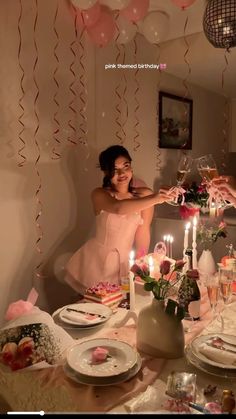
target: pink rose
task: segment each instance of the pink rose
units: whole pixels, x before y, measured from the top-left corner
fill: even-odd
[[[145,276],[149,276],[149,269],[148,265],[144,263],[144,264],[141,265],[141,268],[143,272],[144,277]]]
[[[226,223],[222,221],[221,221],[219,225],[219,229],[223,229],[226,228]]]
[[[164,260],[160,265],[160,272],[162,275],[166,275],[170,272],[171,262],[167,260]]]
[[[197,269],[191,269],[193,270],[188,270],[186,274],[189,278],[193,279],[197,279],[195,280],[199,279],[199,273]]]
[[[104,348],[101,347],[97,347],[97,348],[93,350],[92,355],[92,361],[93,363],[104,362],[107,358],[108,354],[108,350]]]
[[[9,321],[31,311],[33,307],[33,305],[31,302],[22,300],[19,300],[10,304],[5,315],[5,320]]]

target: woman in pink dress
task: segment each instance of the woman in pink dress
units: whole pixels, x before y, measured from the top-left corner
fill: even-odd
[[[176,196],[176,191],[172,188],[161,188],[158,193],[154,193],[151,189],[144,187],[135,188],[131,186],[132,182],[132,175],[131,158],[127,150],[123,146],[113,145],[99,154],[99,166],[104,173],[103,186],[94,189],[91,196],[96,220],[96,232],[95,237],[89,240],[72,256],[67,265],[65,281],[78,293],[83,294],[87,288],[103,281],[118,284],[128,273],[129,254],[134,244],[136,258],[148,252],[150,241],[150,227],[153,216],[154,205],[173,200]]]

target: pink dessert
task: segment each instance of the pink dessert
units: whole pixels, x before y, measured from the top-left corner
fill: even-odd
[[[107,349],[100,347],[96,347],[92,352],[92,363],[98,363],[105,362],[107,359],[109,351]]]
[[[91,302],[100,303],[111,307],[118,306],[119,302],[123,299],[123,296],[121,288],[119,285],[110,283],[108,282],[100,282],[94,286],[87,289],[85,294],[84,297],[85,300]]]

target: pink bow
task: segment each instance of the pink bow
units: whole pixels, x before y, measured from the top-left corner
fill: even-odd
[[[28,295],[27,300],[19,300],[10,304],[6,312],[5,316],[5,320],[9,321],[10,320],[14,319],[21,316],[22,315],[31,311],[34,306],[36,302],[38,297],[38,292],[34,289],[36,288],[32,288]]]

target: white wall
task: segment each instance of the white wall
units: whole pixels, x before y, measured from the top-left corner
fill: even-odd
[[[115,90],[121,82],[122,91],[128,89],[121,108],[125,123],[124,144],[132,155],[136,175],[142,178],[152,187],[156,188],[160,182],[168,183],[173,182],[179,150],[161,150],[161,174],[156,170],[157,158],[157,108],[158,88],[177,94],[184,95],[183,81],[163,72],[160,80],[156,70],[139,70],[136,81],[134,70],[104,70],[105,63],[116,63],[117,53],[123,53],[123,48],[118,49],[113,45],[103,49],[94,48],[88,41],[74,44],[76,60],[71,50],[74,38],[74,19],[69,8],[69,2],[59,1],[58,17],[55,22],[56,0],[38,2],[39,6],[35,33],[33,28],[36,16],[35,3],[30,0],[22,0],[23,14],[19,24],[20,9],[18,1],[0,2],[0,42],[1,58],[0,73],[1,77],[0,96],[1,107],[0,154],[0,230],[2,235],[0,257],[1,274],[0,278],[1,294],[0,319],[9,303],[18,299],[25,299],[34,283],[40,293],[38,304],[44,309],[52,310],[77,298],[73,290],[57,281],[53,272],[54,266],[62,263],[61,255],[74,252],[92,233],[94,221],[90,200],[91,190],[101,183],[102,175],[96,166],[100,150],[118,142],[117,132],[119,127],[116,121],[118,114],[116,108],[119,104]],[[218,161],[220,157],[222,133],[223,98],[196,86],[189,86],[193,100],[193,157],[212,151]],[[88,90],[86,111],[88,148],[83,145],[71,146],[68,140],[69,136],[78,142],[83,126],[81,94],[81,59],[86,69],[84,84]],[[158,50],[137,35],[137,63],[154,63],[158,61]],[[140,148],[134,152],[135,118],[135,105],[137,109]],[[125,48],[126,62],[134,62],[134,42]],[[24,142],[25,148],[21,153],[27,158],[24,167],[19,167],[19,151]],[[52,160],[52,151],[55,146],[62,159]],[[72,106],[77,115],[69,108],[74,97],[70,89],[73,85],[76,97]],[[55,120],[59,120],[58,144],[53,133],[58,126]],[[69,126],[70,120],[76,129],[76,136]],[[19,27],[21,32],[21,48],[19,53]],[[122,74],[127,77],[127,86],[121,78]],[[23,126],[24,130],[21,134],[23,142],[18,139]],[[71,69],[72,63],[76,79],[74,79]],[[39,271],[44,277],[36,277]],[[54,79],[60,84],[58,90]],[[124,116],[128,108],[128,117]]]

